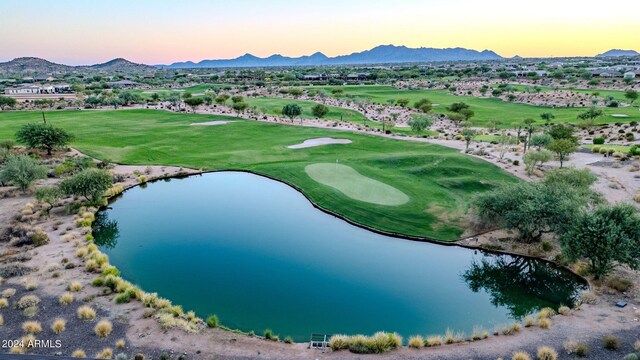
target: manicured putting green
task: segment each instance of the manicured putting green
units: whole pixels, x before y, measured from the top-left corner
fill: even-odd
[[[305,166],[305,172],[314,180],[322,184],[333,188],[341,192],[345,195],[352,199],[379,205],[396,206],[404,204],[409,201],[409,197],[401,191],[389,185],[374,179],[365,176],[359,173],[354,169],[348,166],[340,164],[324,163],[318,163]]]

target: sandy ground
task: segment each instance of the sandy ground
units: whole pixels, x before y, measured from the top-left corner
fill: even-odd
[[[314,147],[325,145],[336,144],[349,144],[353,142],[348,139],[321,138],[316,138],[314,139],[310,139],[306,140],[302,143],[294,145],[287,146],[287,148],[292,149],[298,149]]]

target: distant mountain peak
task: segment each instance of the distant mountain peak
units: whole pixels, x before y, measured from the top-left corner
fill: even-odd
[[[601,54],[596,55],[596,57],[610,57],[629,56],[640,56],[640,53],[634,50],[613,49],[610,50],[605,52]]]

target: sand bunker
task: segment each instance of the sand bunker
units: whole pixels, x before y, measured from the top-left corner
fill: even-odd
[[[629,117],[629,115],[623,114],[611,114],[612,117],[623,118]]]
[[[410,200],[408,196],[394,187],[377,180],[368,177],[361,174],[351,167],[340,164],[324,163],[317,163],[305,166],[305,172],[314,180],[320,183],[333,188],[339,191],[350,198],[361,201],[380,205],[395,206],[401,205],[406,203]]]
[[[296,149],[307,148],[325,145],[334,144],[348,144],[353,142],[348,139],[321,138],[316,138],[314,139],[310,139],[306,140],[302,143],[294,145],[288,146],[289,149]]]
[[[224,125],[230,123],[237,122],[235,121],[208,121],[210,122],[192,123],[189,125],[194,126],[209,126]]]

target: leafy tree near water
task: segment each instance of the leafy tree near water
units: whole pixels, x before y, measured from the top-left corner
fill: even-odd
[[[37,189],[35,193],[36,200],[41,203],[45,203],[50,206],[46,209],[47,214],[62,196],[62,193],[58,187],[52,186],[45,186]]]
[[[635,208],[626,204],[618,204],[610,206],[603,206],[592,212],[582,211],[574,221],[574,226],[560,237],[560,241],[562,245],[564,254],[573,261],[586,257],[590,262],[590,270],[597,280],[609,273],[616,265],[621,264],[627,265],[633,269],[640,269],[640,217]]]
[[[102,205],[105,191],[111,187],[113,182],[112,178],[106,171],[98,169],[87,169],[71,177],[64,180],[60,183],[60,188],[65,195],[82,196],[93,205]]]

